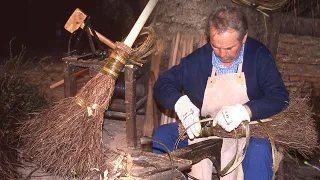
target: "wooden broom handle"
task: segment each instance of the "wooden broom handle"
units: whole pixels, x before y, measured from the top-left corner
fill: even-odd
[[[133,44],[141,30],[145,23],[148,18],[153,10],[158,1],[159,0],[149,0],[148,4],[146,6],[139,17],[135,24],[129,33],[127,37],[124,42],[124,44],[130,47],[132,47]]]
[[[139,34],[145,23],[148,18],[153,10],[158,1],[159,0],[150,0],[139,17],[135,24],[128,35],[124,42],[124,44],[130,47],[132,47],[133,44]],[[113,49],[115,49],[116,46],[115,45],[112,41],[105,37],[101,34],[99,32],[95,31],[100,41],[107,45]],[[84,22],[80,27],[83,29],[85,25],[84,26]],[[90,28],[90,34],[93,35],[93,34]]]

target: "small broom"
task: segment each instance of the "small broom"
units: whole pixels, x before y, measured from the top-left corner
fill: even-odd
[[[278,114],[273,116],[269,119],[261,120],[261,124],[256,121],[250,122],[250,136],[260,138],[272,138],[276,144],[282,147],[287,151],[296,151],[306,158],[320,151],[320,146],[318,142],[318,133],[316,127],[316,123],[312,116],[313,114],[306,98],[300,98],[292,96],[290,104],[287,108]],[[206,124],[204,121],[200,136],[200,137],[217,136],[227,138],[233,138],[235,134],[232,132],[228,132],[223,129],[219,126],[213,127],[204,125]],[[245,137],[245,126],[241,125],[236,129],[236,131],[240,137]],[[181,123],[179,126],[179,133],[182,137],[186,139],[185,130]],[[207,122],[213,119],[210,118],[202,120]]]
[[[104,66],[97,75],[90,80],[86,85],[79,90],[75,97],[66,98],[61,100],[52,108],[40,113],[33,119],[22,124],[18,133],[20,134],[22,143],[22,148],[26,158],[52,174],[63,176],[69,176],[75,173],[81,180],[94,175],[92,169],[103,169],[104,160],[104,156],[102,152],[102,126],[104,113],[108,108],[109,103],[113,94],[116,79],[130,57],[131,47],[149,16],[159,0],[150,0],[132,29],[123,44],[119,45],[115,48]]]

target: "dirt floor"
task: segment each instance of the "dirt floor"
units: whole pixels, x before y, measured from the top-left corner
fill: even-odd
[[[62,85],[51,90],[49,86],[63,79],[63,61],[61,60],[62,54],[55,54],[36,57],[31,61],[33,62],[26,65],[21,69],[21,73],[27,78],[30,83],[37,85],[48,101],[52,103],[64,98],[64,86]],[[301,180],[305,179],[312,180],[320,179],[320,156],[313,157],[308,161],[314,166],[312,167],[304,164],[303,160],[289,157],[286,155],[278,173],[277,179],[281,180],[286,179],[295,180],[293,179]],[[127,147],[126,145],[125,126],[125,121],[105,119],[103,129],[103,141],[106,146],[112,149],[120,151],[125,151]],[[24,168],[19,169],[24,175],[23,179],[40,180],[59,180],[64,178],[57,177],[49,175],[36,168],[32,165],[26,163]],[[85,74],[77,79],[77,85],[80,87],[85,84],[87,80],[91,78],[89,74]],[[141,132],[144,116],[140,115],[137,118],[138,135],[141,135]]]

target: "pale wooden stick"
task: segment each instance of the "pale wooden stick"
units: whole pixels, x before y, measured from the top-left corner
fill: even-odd
[[[172,61],[174,54],[175,44],[176,40],[176,36],[174,36],[171,43],[171,51],[170,56],[168,61],[168,65],[167,69],[170,69],[171,67]]]
[[[170,68],[176,64],[177,60],[177,55],[178,53],[180,40],[181,36],[180,32],[178,32],[176,36],[175,46],[173,54],[173,57],[171,61],[171,66]]]
[[[158,121],[157,112],[155,111],[156,107],[155,108],[156,105],[153,98],[153,87],[155,82],[159,75],[159,69],[162,56],[164,47],[164,43],[163,40],[158,40],[157,43],[157,51],[152,57],[151,65],[150,70],[150,76],[148,84],[148,90],[146,108],[145,118],[144,122],[143,131],[143,135],[151,137],[153,133],[154,128],[158,127]]]
[[[174,36],[171,43],[171,52],[168,62],[168,68],[166,69],[170,69],[171,65],[171,62],[173,58],[174,51],[173,51],[175,47],[176,36]],[[160,125],[163,125],[165,123],[166,115],[166,110],[163,110],[165,111],[161,113]]]
[[[155,59],[154,67],[153,72],[154,70],[155,82],[159,77],[160,69],[160,65],[162,60],[162,56],[164,51],[164,40],[158,40],[157,42],[157,46],[158,52],[157,50],[156,56],[159,57]],[[154,126],[156,129],[159,125],[158,110],[157,105],[155,100],[153,98],[153,108],[154,106],[153,112]]]
[[[194,38],[192,35],[188,44],[189,46],[188,50],[189,50],[187,55],[188,55],[193,52],[193,48]]]
[[[155,81],[155,79],[153,71],[150,71],[150,76],[148,84],[148,92],[147,97],[146,110],[144,123],[143,130],[143,136],[147,136],[151,137],[153,133],[154,126],[153,119],[153,89],[153,85]],[[152,64],[151,65],[152,67]]]
[[[182,49],[181,54],[181,58],[185,57],[187,54],[187,43],[188,39],[186,36],[181,43]]]
[[[180,46],[181,51],[180,56],[182,56],[178,58],[177,61],[176,65],[180,63],[181,58],[185,57],[187,54],[187,43],[189,39],[187,36],[181,36]],[[171,122],[176,122],[177,120],[177,114],[174,112],[173,111],[171,117]]]
[[[199,48],[206,44],[207,40],[206,41],[206,37],[207,36],[203,35],[199,38],[199,42],[198,47]]]
[[[53,89],[63,84],[64,84],[64,80],[65,79],[61,80],[51,85],[50,84],[50,89]],[[85,69],[79,71],[75,73],[75,76],[78,77],[83,74],[89,71],[89,68],[85,68]]]
[[[175,43],[175,45],[173,55],[171,62],[171,64],[170,68],[174,66],[175,65],[176,65],[177,60],[179,57],[178,58],[179,49],[179,45],[181,41],[181,39],[182,37],[180,32],[178,32],[176,36]],[[166,115],[165,118],[164,122],[166,123],[170,123],[174,120],[172,118],[172,114],[173,112],[171,111],[166,109],[165,112]]]
[[[182,42],[185,41],[185,36],[183,35],[181,35],[180,42],[179,43],[177,55],[175,65],[179,64],[182,57],[183,57],[182,52],[183,54],[182,50],[183,52],[182,47]]]
[[[155,54],[157,58],[155,58],[154,67],[153,72],[154,70],[155,80],[157,80],[158,79],[160,71],[160,66],[162,58],[162,57],[164,50],[164,40],[160,39],[158,40],[157,41],[157,50],[156,54]]]
[[[180,55],[180,51],[179,51],[180,49],[180,45],[184,38],[183,34],[182,36],[181,34],[181,39],[179,45],[177,58],[176,63],[175,65],[180,64],[181,56]]]
[[[187,43],[189,39],[188,35],[181,35],[181,39],[179,47],[177,61],[176,65],[180,64],[181,59],[185,57],[188,53],[187,54],[188,48]],[[175,112],[171,112],[171,117],[170,115],[171,119],[170,118],[171,122],[176,122],[178,119],[177,114]]]
[[[176,63],[177,55],[180,39],[180,32],[178,32],[175,37],[174,40],[174,44],[172,49],[171,50],[172,53],[168,63],[168,69],[169,69]],[[169,117],[170,115],[170,111],[167,109],[165,109],[161,116],[161,124],[166,124],[170,121]]]

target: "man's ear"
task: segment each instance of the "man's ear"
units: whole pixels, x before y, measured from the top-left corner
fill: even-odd
[[[242,44],[243,43],[244,45],[247,39],[248,32],[247,32],[244,37],[243,40]]]

